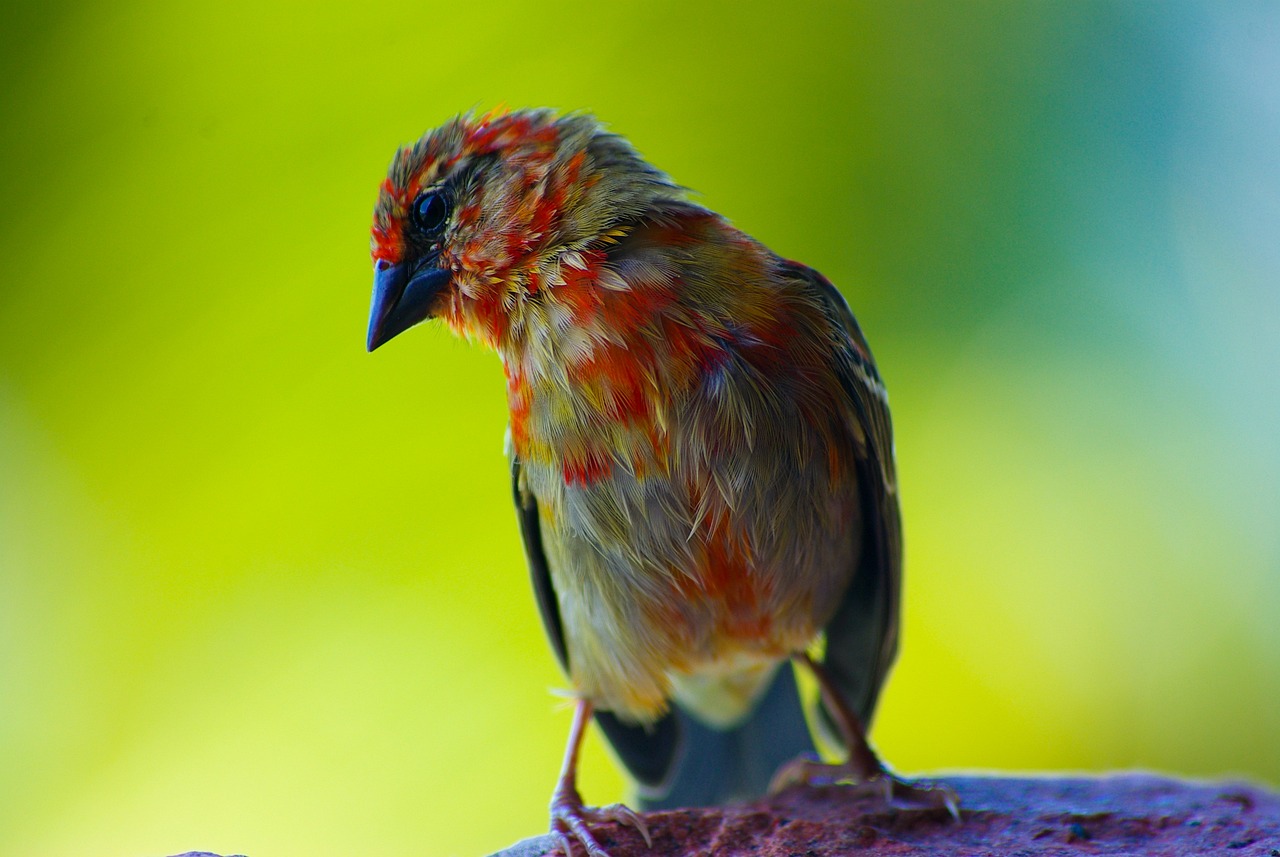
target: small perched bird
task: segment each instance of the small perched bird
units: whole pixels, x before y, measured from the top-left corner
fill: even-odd
[[[820,272],[778,256],[716,214],[690,201],[687,192],[589,115],[523,110],[456,118],[397,151],[377,200],[371,237],[375,276],[367,345],[370,351],[431,317],[497,351],[504,367],[510,416],[508,446],[519,522],[542,620],[577,701],[564,764],[551,804],[552,825],[568,855],[575,839],[594,857],[605,854],[588,826],[605,818],[633,824],[649,839],[642,818],[624,806],[587,808],[575,787],[577,756],[586,725],[593,716],[635,781],[645,807],[724,803],[797,782],[846,781],[955,811],[954,795],[944,789],[906,784],[890,775],[866,742],[866,728],[897,649],[901,576],[901,536],[890,421],[885,390],[864,337],[842,296]],[[842,765],[817,763],[788,659],[813,671],[823,694],[818,722],[849,754]]]

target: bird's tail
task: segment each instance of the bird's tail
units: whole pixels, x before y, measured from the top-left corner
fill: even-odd
[[[785,663],[776,671],[769,687],[746,720],[726,730],[706,725],[676,705],[659,723],[646,728],[624,724],[607,712],[597,712],[597,720],[618,756],[636,779],[639,808],[651,810],[679,807],[720,805],[763,797],[776,770],[785,762],[814,749],[791,666]]]

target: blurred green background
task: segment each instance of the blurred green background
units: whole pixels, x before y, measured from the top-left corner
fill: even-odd
[[[506,406],[497,358],[429,326],[365,354],[370,207],[393,149],[459,111],[502,103],[591,109],[714,208],[783,254],[820,268],[849,296],[881,364],[894,404],[908,543],[905,645],[873,735],[890,763],[905,771],[1145,768],[1280,781],[1280,11],[1274,3],[799,3],[780,14],[770,3],[399,4],[8,2],[0,37],[0,854],[27,857],[157,857],[197,848],[262,857],[479,855],[541,830],[569,719],[526,583],[501,448]],[[589,802],[622,798],[624,782],[593,736],[581,782]]]

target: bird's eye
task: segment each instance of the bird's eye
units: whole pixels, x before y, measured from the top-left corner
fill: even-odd
[[[448,202],[443,194],[438,192],[426,192],[419,196],[413,204],[412,215],[415,225],[423,232],[429,234],[437,233],[444,225],[448,217],[449,211]]]

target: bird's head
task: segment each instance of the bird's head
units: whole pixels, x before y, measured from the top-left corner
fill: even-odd
[[[540,293],[563,282],[562,265],[575,266],[585,251],[616,238],[620,229],[649,215],[664,202],[683,199],[683,193],[669,178],[646,163],[622,137],[604,131],[596,120],[582,113],[558,117],[550,110],[527,110],[508,113],[458,117],[396,152],[374,210],[372,243],[375,277],[367,344],[370,351],[426,318],[441,317],[457,332],[499,347],[522,323],[525,306],[541,299]]]

